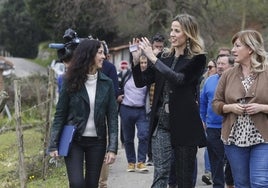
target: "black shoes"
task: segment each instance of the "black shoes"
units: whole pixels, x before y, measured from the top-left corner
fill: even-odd
[[[153,166],[153,160],[152,159],[148,159],[146,163],[146,166]]]
[[[205,184],[206,182],[206,185],[211,185],[212,184],[210,176],[207,174],[206,174],[202,176],[202,180]]]

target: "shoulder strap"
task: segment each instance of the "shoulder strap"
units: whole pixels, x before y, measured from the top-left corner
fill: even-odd
[[[130,78],[131,74],[132,74],[130,70],[126,70],[128,71],[122,76],[122,87],[123,89],[125,84]]]

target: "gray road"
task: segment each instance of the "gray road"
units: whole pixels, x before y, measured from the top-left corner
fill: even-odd
[[[119,149],[116,161],[113,165],[110,166],[110,172],[108,182],[108,188],[150,188],[151,182],[152,184],[153,172],[153,167],[149,167],[149,172],[145,174],[146,173],[132,172],[126,172],[127,163],[124,149],[120,148]],[[196,188],[210,188],[213,186],[208,186],[204,183],[201,181],[201,177],[204,171],[204,161],[203,157],[204,149],[199,149],[198,154],[198,174]]]
[[[15,75],[18,77],[24,77],[35,74],[39,75],[39,74],[43,75],[47,75],[47,68],[41,66],[37,64],[31,62],[26,59],[21,58],[7,57],[6,59],[12,62],[15,66]]]

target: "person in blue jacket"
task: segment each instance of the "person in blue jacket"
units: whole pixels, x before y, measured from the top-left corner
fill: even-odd
[[[223,143],[221,139],[222,117],[214,112],[212,108],[212,103],[218,82],[223,72],[228,69],[234,66],[233,58],[229,55],[219,55],[216,59],[217,73],[207,78],[201,91],[200,96],[200,114],[203,124],[206,129],[207,137],[207,148],[211,167],[212,179],[214,188],[224,188],[224,158],[225,156]]]

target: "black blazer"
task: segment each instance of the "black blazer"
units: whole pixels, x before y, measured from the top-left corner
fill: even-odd
[[[200,78],[205,68],[206,60],[206,56],[203,54],[199,54],[190,59],[184,55],[179,56],[173,71],[170,67],[175,57],[171,56],[164,58],[160,57],[155,64],[150,66],[146,71],[141,72],[139,64],[132,68],[135,83],[138,88],[155,82],[155,90],[151,113],[150,128],[150,133],[151,137],[156,128],[158,119],[156,112],[158,108],[162,93],[165,80],[168,80],[170,84],[169,108],[170,114],[170,122],[171,142],[173,146],[197,146],[201,147],[206,145],[206,139],[201,119],[199,113],[199,108],[197,102],[197,86]]]

